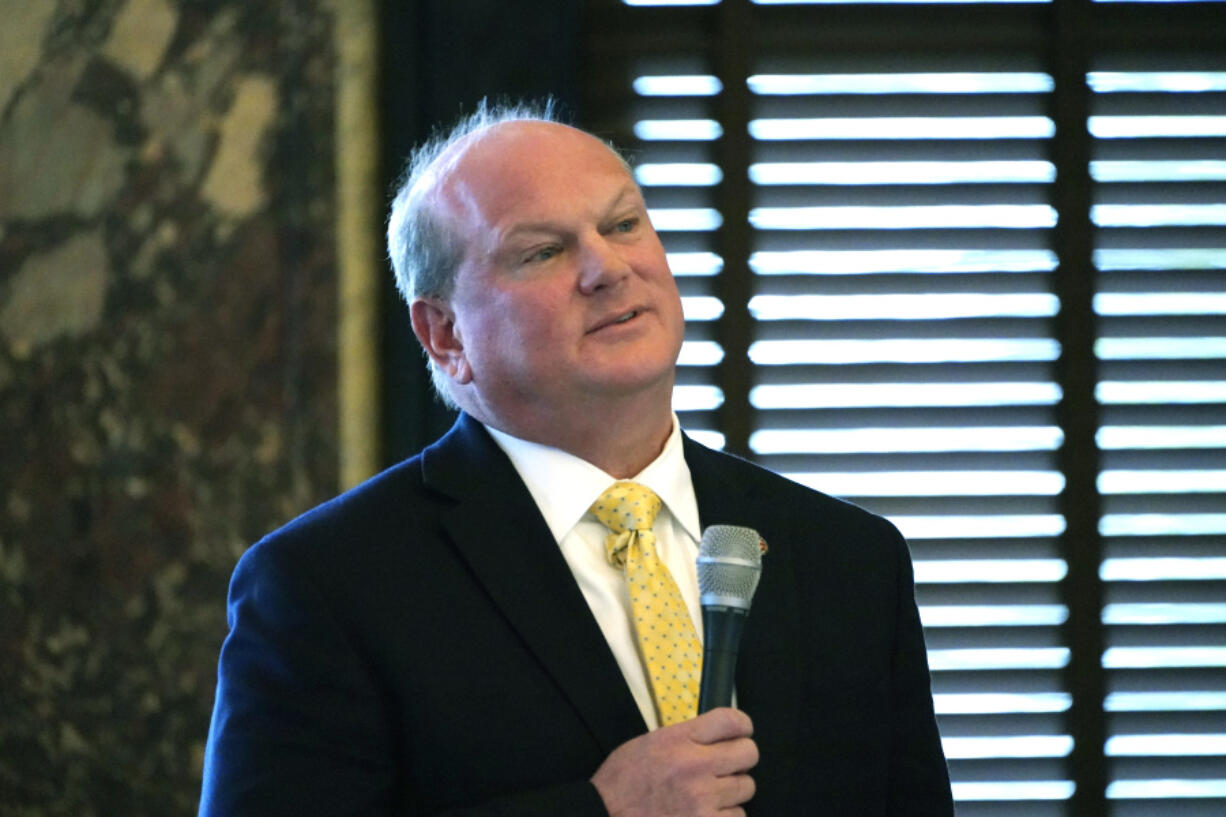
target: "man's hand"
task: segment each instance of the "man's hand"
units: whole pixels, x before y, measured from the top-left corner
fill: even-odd
[[[747,773],[759,760],[758,748],[752,739],[753,723],[745,713],[729,708],[719,708],[688,721],[662,728],[631,740],[616,748],[595,773],[592,780],[612,817],[745,817],[741,806],[754,795],[755,783]]]

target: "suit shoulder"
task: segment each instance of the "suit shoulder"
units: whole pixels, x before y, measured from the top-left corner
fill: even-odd
[[[243,558],[254,558],[266,551],[276,551],[288,556],[310,551],[318,555],[330,550],[348,549],[357,541],[379,541],[392,532],[406,530],[411,520],[422,513],[427,504],[416,500],[424,494],[417,456],[389,468],[354,487],[310,509],[264,536],[247,551]]]
[[[725,452],[714,450],[687,440],[686,455],[696,487],[700,494],[734,498],[728,503],[734,507],[750,506],[758,510],[767,509],[771,520],[791,526],[812,526],[819,520],[821,526],[860,531],[893,539],[900,538],[895,526],[880,515],[847,501],[802,484],[758,464]]]

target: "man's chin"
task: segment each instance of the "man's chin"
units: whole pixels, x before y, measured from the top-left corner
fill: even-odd
[[[646,368],[642,367],[628,368],[604,372],[601,377],[592,381],[592,391],[611,399],[624,399],[639,396],[648,399],[655,395],[671,405],[671,395],[675,379],[675,373],[673,365],[661,368]]]

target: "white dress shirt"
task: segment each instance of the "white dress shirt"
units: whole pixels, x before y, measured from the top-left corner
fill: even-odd
[[[520,439],[486,426],[495,441],[509,457],[540,510],[605,637],[649,729],[659,725],[649,684],[639,653],[631,615],[629,595],[622,570],[608,563],[604,542],[609,531],[587,510],[616,479],[592,464],[558,449]],[[697,504],[689,470],[683,455],[680,425],[674,414],[672,432],[661,454],[631,481],[647,486],[661,498],[663,506],[654,524],[658,553],[675,579],[700,638],[703,634],[696,568],[700,531]]]

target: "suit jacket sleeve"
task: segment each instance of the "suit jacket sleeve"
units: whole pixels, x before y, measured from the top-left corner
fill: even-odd
[[[217,697],[206,755],[201,817],[348,815],[436,814],[451,817],[472,817],[552,814],[579,817],[608,817],[600,797],[590,782],[582,779],[504,796],[488,802],[446,810],[418,809],[414,792],[405,791],[394,760],[398,754],[389,706],[395,694],[384,688],[348,632],[330,611],[325,593],[319,592],[307,570],[280,550],[259,544],[247,552],[232,578],[228,608],[229,635],[222,649]]]
[[[894,725],[892,768],[889,813],[898,817],[913,815],[952,816],[953,810],[950,783],[934,715],[926,649],[914,594],[913,568],[906,544],[897,532],[893,531],[896,544],[897,568],[896,640],[893,677]]]

